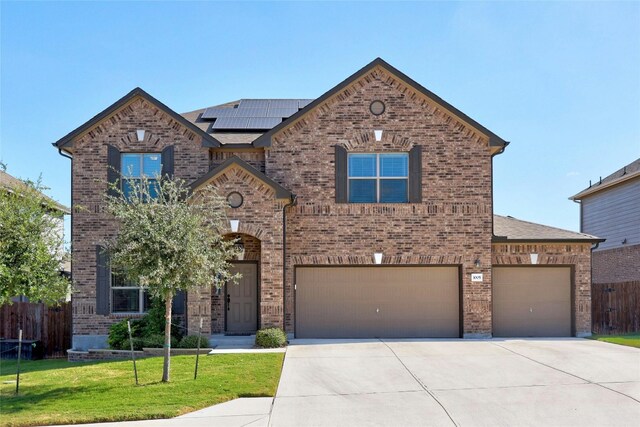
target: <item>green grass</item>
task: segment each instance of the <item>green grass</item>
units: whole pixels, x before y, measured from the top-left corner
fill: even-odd
[[[65,360],[26,361],[21,364],[20,393],[15,396],[15,361],[2,361],[0,365],[0,426],[21,426],[151,419],[172,417],[236,398],[247,397],[274,396],[278,382],[284,355],[280,353],[262,354],[226,354],[200,357],[197,381],[193,379],[195,356],[174,356],[171,360],[171,383],[160,383],[163,358],[150,358],[137,361],[140,386],[135,385],[132,361],[85,363],[70,363]]]
[[[638,348],[640,348],[640,333],[630,333],[632,334],[608,335],[594,335],[590,337],[591,339],[622,345]]]

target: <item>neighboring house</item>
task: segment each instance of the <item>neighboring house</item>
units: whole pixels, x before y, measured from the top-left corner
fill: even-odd
[[[219,291],[209,288],[189,292],[186,305],[187,327],[196,332],[201,317],[207,318],[203,333],[250,334],[263,327],[277,326],[298,337],[420,337],[581,336],[590,335],[590,257],[596,237],[493,215],[492,161],[509,143],[379,58],[316,99],[244,99],[179,115],[138,87],[53,145],[72,157],[73,197],[74,212],[72,237],[74,290],[74,349],[104,346],[110,324],[145,311],[145,292],[134,284],[112,280],[106,258],[100,255],[104,239],[116,233],[115,221],[103,212],[107,182],[119,180],[118,170],[139,174],[167,173],[187,180],[196,189],[211,185],[229,200],[227,235],[242,239],[244,258],[233,265],[243,275],[240,283]]]
[[[21,180],[12,176],[4,171],[0,170],[0,191],[5,191],[14,192],[26,188],[26,184]],[[68,215],[71,213],[69,208],[52,199],[44,194],[42,195],[47,201],[52,210],[53,211]],[[57,232],[62,238],[64,235],[64,217],[59,218],[57,226]],[[60,270],[61,274],[70,274],[70,266],[63,263],[60,266]],[[27,298],[23,296],[17,296],[12,299],[16,302],[28,302]],[[57,247],[58,255],[62,258],[64,251],[64,246],[62,243],[58,249]],[[70,299],[70,294],[68,298]]]
[[[613,285],[624,285],[630,290],[635,288],[635,295],[640,295],[640,158],[624,167],[573,196],[570,199],[580,203],[580,226],[583,233],[595,234],[605,239],[592,253],[592,281],[594,285],[607,285],[602,288],[622,291]],[[635,324],[636,331],[640,321],[637,317],[629,324]],[[639,311],[636,304],[635,311],[637,316]],[[623,305],[617,309],[626,310]],[[626,315],[634,316],[629,311]],[[625,298],[622,294],[617,298]]]

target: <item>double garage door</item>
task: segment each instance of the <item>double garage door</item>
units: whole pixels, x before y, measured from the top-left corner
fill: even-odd
[[[296,272],[296,331],[297,338],[362,338],[461,337],[461,303],[459,269],[455,266],[431,267],[368,267],[297,267]],[[571,283],[571,270],[567,267],[493,267],[493,335],[497,337],[570,336],[572,328]]]
[[[296,272],[296,337],[301,338],[443,337],[460,337],[460,310],[459,275],[457,267],[386,267],[297,267]]]

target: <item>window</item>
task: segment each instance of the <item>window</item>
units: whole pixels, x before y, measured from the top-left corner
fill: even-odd
[[[129,197],[132,191],[132,184],[134,180],[139,180],[143,177],[147,179],[149,183],[151,196],[155,197],[157,189],[156,184],[158,176],[162,174],[162,157],[160,153],[124,153],[121,159],[121,170],[123,178],[122,187],[122,191],[125,197]]]
[[[111,278],[111,311],[114,313],[142,313],[148,311],[150,304],[150,296],[146,289],[142,288],[136,283],[126,280],[123,276],[112,273]]]
[[[374,154],[354,153],[348,155],[348,202],[353,203],[408,203],[408,171],[409,157],[407,153]]]

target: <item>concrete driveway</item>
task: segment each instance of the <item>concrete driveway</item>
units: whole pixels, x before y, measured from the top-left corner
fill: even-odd
[[[270,416],[270,426],[360,426],[375,425],[494,426],[553,425],[570,426],[637,426],[640,419],[640,350],[621,346],[583,339],[496,339],[483,341],[453,340],[295,340],[288,348],[281,378]]]

